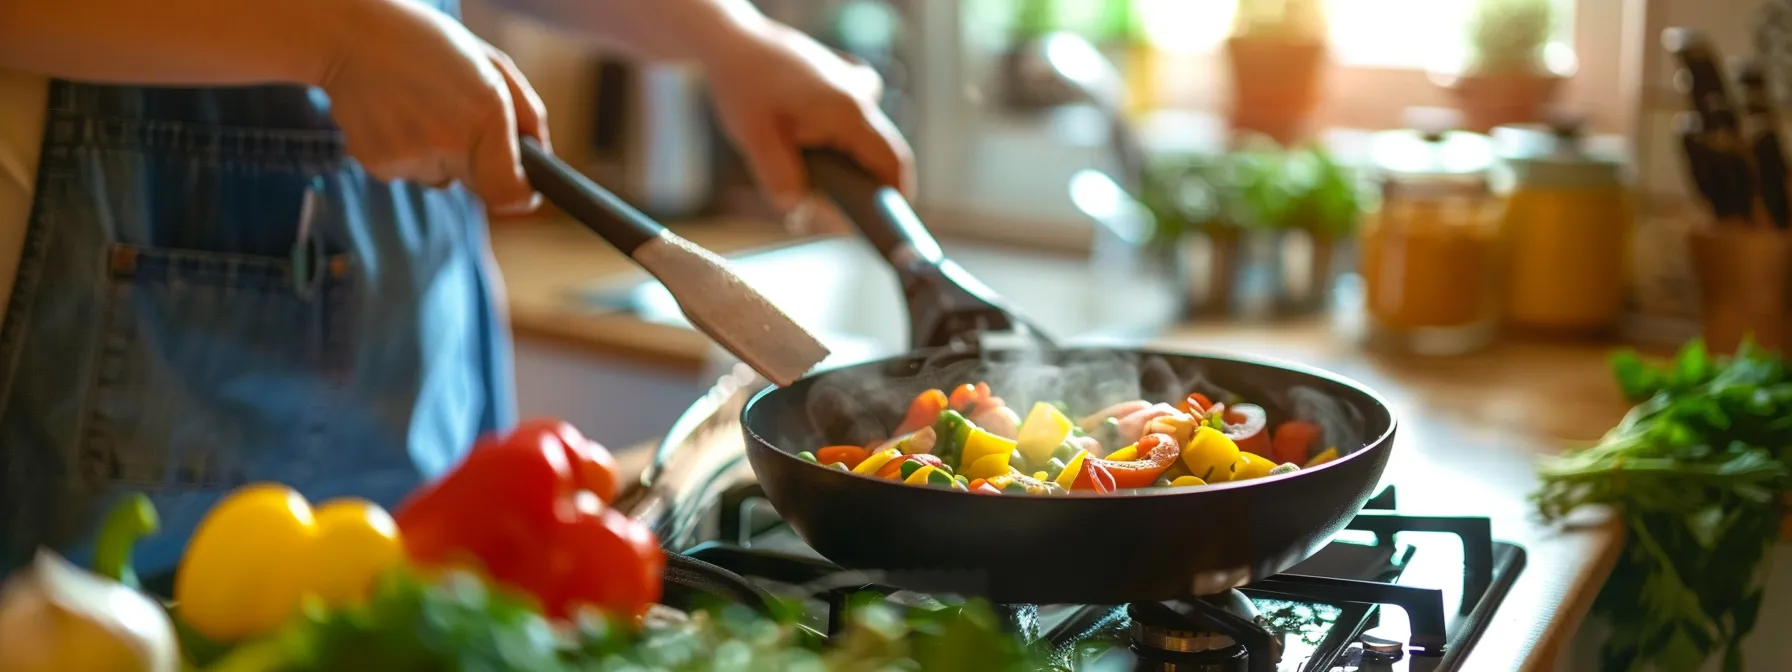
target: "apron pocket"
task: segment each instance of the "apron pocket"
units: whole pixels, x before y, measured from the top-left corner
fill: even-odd
[[[78,456],[80,475],[91,486],[143,489],[227,488],[275,474],[302,481],[316,445],[326,439],[327,423],[352,366],[352,265],[347,254],[318,258],[311,272],[296,273],[292,259],[115,244],[106,251],[107,293],[102,305],[100,338]]]

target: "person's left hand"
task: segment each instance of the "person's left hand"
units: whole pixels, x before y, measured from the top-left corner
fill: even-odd
[[[708,81],[722,126],[739,148],[772,204],[786,215],[792,225],[802,229],[817,213],[809,205],[810,184],[800,153],[802,149],[828,147],[849,155],[876,177],[913,198],[914,177],[912,150],[897,128],[878,106],[883,84],[876,72],[864,64],[850,62],[796,29],[771,21],[744,33],[742,43],[707,65]]]

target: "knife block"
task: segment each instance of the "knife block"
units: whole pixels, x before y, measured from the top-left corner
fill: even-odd
[[[1732,353],[1747,336],[1764,348],[1778,351],[1784,347],[1789,328],[1788,317],[1792,312],[1787,304],[1792,301],[1792,236],[1767,226],[1752,226],[1744,222],[1721,222],[1716,226],[1693,232],[1689,239],[1692,265],[1698,282],[1703,310],[1703,337],[1708,349],[1715,353]]]

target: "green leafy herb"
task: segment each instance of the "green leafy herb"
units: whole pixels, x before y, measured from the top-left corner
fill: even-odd
[[[818,639],[789,621],[765,618],[737,604],[685,614],[669,610],[653,611],[638,630],[592,614],[573,625],[549,623],[529,600],[491,588],[470,574],[457,573],[432,581],[404,571],[387,576],[366,604],[332,614],[316,608],[277,634],[242,644],[202,668],[206,672],[314,672],[356,670],[387,672],[676,672],[872,671],[930,669],[973,669],[999,672],[1037,669],[1030,652],[1003,630],[986,606],[974,603],[902,615],[872,600],[857,600],[846,633],[825,649]]]
[[[1560,519],[1586,504],[1611,506],[1627,524],[1629,539],[1620,561],[1595,604],[1595,611],[1610,621],[1613,631],[1601,650],[1606,670],[1692,670],[1721,652],[1725,670],[1743,670],[1740,644],[1753,628],[1761,602],[1763,564],[1777,539],[1792,456],[1792,386],[1784,360],[1746,342],[1733,358],[1714,358],[1695,340],[1668,363],[1652,366],[1630,351],[1614,356],[1613,369],[1622,391],[1638,405],[1597,444],[1545,460],[1539,468],[1543,487],[1532,497],[1545,519]]]

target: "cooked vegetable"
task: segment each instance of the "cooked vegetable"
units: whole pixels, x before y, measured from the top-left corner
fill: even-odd
[[[941,412],[947,409],[948,399],[946,394],[935,388],[920,393],[911,403],[906,415],[893,434],[898,435],[908,434],[929,426],[936,422]]]
[[[994,473],[1006,473],[1008,458],[1017,448],[1017,442],[992,433],[974,426],[969,431],[963,447],[959,463],[962,471],[976,465],[986,458],[999,457],[1001,468]],[[984,464],[996,464],[992,462]]]
[[[1336,448],[1327,448],[1309,460],[1302,466],[1310,468],[1321,465],[1336,459],[1338,455]]]
[[[177,672],[181,663],[174,628],[162,607],[142,593],[72,565],[50,550],[40,550],[32,563],[7,579],[0,591],[0,668],[9,672]]]
[[[651,530],[608,506],[605,496],[591,488],[613,488],[614,475],[601,473],[603,464],[612,463],[606,450],[561,422],[521,426],[510,434],[482,438],[460,465],[442,478],[419,489],[401,506],[397,517],[409,558],[426,569],[474,564],[499,583],[524,591],[538,600],[549,617],[566,618],[581,604],[629,617],[640,615],[659,597],[664,556]]]
[[[1083,418],[1078,424],[1083,431],[1093,434],[1098,427],[1110,421],[1116,422],[1121,418],[1150,407],[1152,403],[1142,400],[1133,400],[1115,404]]]
[[[1312,444],[1322,437],[1317,424],[1291,419],[1276,428],[1286,436],[1277,443],[1264,408],[1249,403],[1218,404],[1194,392],[1176,405],[1135,400],[1113,404],[1074,423],[1062,402],[1037,401],[1012,430],[1013,410],[984,383],[957,385],[950,394],[931,389],[915,397],[900,428],[920,427],[909,433],[872,443],[870,448],[835,445],[816,449],[819,463],[843,469],[862,451],[868,455],[851,470],[855,473],[917,485],[943,486],[983,494],[1048,494],[1077,490],[1102,492],[1259,478],[1321,463],[1324,455],[1304,459]],[[1280,460],[1277,445],[1285,454],[1300,453],[1300,460]],[[934,413],[930,423],[922,425],[926,413]]]
[[[1272,457],[1278,461],[1299,464],[1304,464],[1310,459],[1312,447],[1317,443],[1324,431],[1315,423],[1298,420],[1289,420],[1278,425],[1274,431],[1272,443]]]
[[[175,593],[180,620],[211,640],[227,642],[270,631],[298,613],[301,601],[314,596],[330,607],[345,606],[365,597],[376,576],[404,560],[398,527],[384,509],[364,500],[349,498],[331,500],[315,510],[298,492],[279,484],[252,484],[232,492],[211,509],[198,526],[177,569]]]
[[[1020,427],[1017,448],[1028,464],[1042,464],[1050,458],[1051,454],[1070,434],[1072,423],[1061,411],[1049,403],[1039,402],[1034,405]]]
[[[1197,429],[1187,445],[1183,448],[1181,457],[1190,474],[1199,478],[1205,483],[1215,483],[1233,480],[1235,467],[1242,453],[1233,442],[1218,430],[1204,426]]]
[[[938,456],[945,464],[959,464],[964,444],[969,437],[972,426],[960,413],[954,410],[942,411],[933,427],[937,437],[931,453]]]
[[[1224,418],[1225,426],[1223,431],[1243,451],[1269,459],[1273,458],[1272,444],[1265,412],[1261,407],[1253,404],[1234,404],[1226,409]]]
[[[1185,487],[1206,485],[1206,482],[1197,477],[1189,475],[1181,476],[1170,482],[1170,486],[1175,487]]]
[[[1014,410],[1004,404],[983,406],[976,412],[966,417],[974,425],[989,433],[1011,441],[1015,440],[1018,435],[1018,429],[1021,419]]]
[[[1233,480],[1243,480],[1268,476],[1277,465],[1268,458],[1252,453],[1240,450],[1238,461],[1234,464]]]
[[[891,461],[901,458],[902,454],[897,449],[891,448],[874,453],[864,459],[856,466],[849,468],[853,473],[864,474],[876,474]],[[844,463],[836,463],[844,467]]]
[[[1138,459],[1103,459],[1095,461],[1112,474],[1115,488],[1124,489],[1149,487],[1181,458],[1182,450],[1176,440],[1164,434],[1151,434],[1142,438],[1139,443],[1116,452],[1115,456],[1127,451],[1146,450],[1145,456]]]
[[[866,449],[858,446],[844,445],[824,447],[815,452],[814,458],[822,464],[844,463],[849,469],[853,468],[866,459],[869,453]]]

